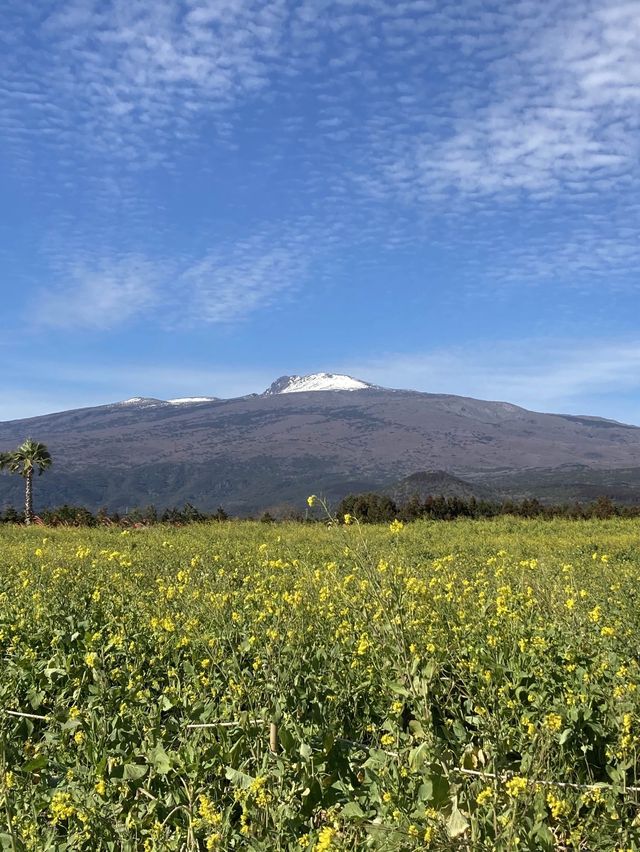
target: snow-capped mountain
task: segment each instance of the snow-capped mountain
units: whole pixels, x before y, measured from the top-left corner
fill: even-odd
[[[640,428],[591,417],[536,413],[508,404],[449,395],[385,389],[345,375],[318,373],[306,376],[284,376],[262,394],[213,401],[210,397],[180,397],[167,400],[138,396],[114,404],[71,410],[23,420],[0,422],[0,451],[17,446],[30,434],[49,446],[56,465],[38,484],[39,506],[68,503],[120,511],[135,505],[177,506],[189,502],[209,512],[221,505],[233,513],[255,513],[283,506],[304,507],[309,493],[322,493],[334,502],[346,494],[380,490],[418,472],[418,480],[410,479],[403,493],[436,494],[497,494],[499,498],[520,499],[533,496],[553,502],[589,502],[604,493],[621,502],[640,503]],[[0,507],[21,500],[19,477],[0,476]]]
[[[296,375],[286,375],[276,379],[264,393],[249,396],[269,396],[292,393],[320,391],[352,391],[372,389],[381,389],[374,385],[347,375],[321,372],[302,376]],[[221,400],[217,397],[205,396],[175,398],[166,400],[139,396],[114,403],[109,406],[114,408],[143,409],[173,406],[189,406]]]
[[[291,393],[318,391],[351,391],[371,389],[376,386],[346,375],[321,372],[304,376],[293,375],[280,377],[264,392],[263,396]]]

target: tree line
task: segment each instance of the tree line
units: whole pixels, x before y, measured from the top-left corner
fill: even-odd
[[[71,526],[82,527],[115,526],[131,527],[140,526],[152,526],[158,523],[180,525],[198,522],[213,521],[224,521],[230,518],[222,506],[212,513],[201,512],[188,502],[181,508],[168,508],[160,512],[152,505],[145,508],[134,508],[125,512],[110,512],[104,508],[94,512],[85,507],[65,504],[59,507],[46,509],[31,517],[31,523],[41,523],[47,526]],[[20,524],[25,522],[24,513],[9,505],[0,514],[0,523],[15,523]]]
[[[368,493],[348,496],[341,500],[331,514],[337,523],[344,523],[345,516],[361,524],[389,523],[396,519],[408,523],[416,520],[451,521],[461,518],[488,519],[506,515],[525,518],[603,519],[617,517],[640,518],[640,506],[620,506],[604,496],[593,502],[556,505],[546,505],[535,499],[495,502],[466,498],[438,496],[413,497],[400,504],[385,495]],[[110,512],[104,508],[94,512],[82,506],[64,505],[43,510],[38,516],[32,516],[31,521],[50,526],[97,527],[101,526],[144,527],[160,524],[182,525],[232,520],[232,516],[221,506],[214,512],[204,512],[187,502],[183,507],[168,508],[161,511],[151,505],[144,508],[134,508],[125,512]],[[267,511],[252,518],[267,523],[290,521],[304,523],[328,522],[327,514],[315,515],[292,508],[283,513],[275,515]],[[0,524],[7,523],[21,524],[25,522],[24,513],[11,506],[0,511]]]
[[[467,498],[452,496],[413,496],[402,502],[398,503],[388,496],[375,493],[348,495],[339,504],[336,510],[337,519],[343,519],[345,515],[355,518],[361,523],[386,523],[397,519],[408,522],[420,519],[450,521],[460,518],[485,519],[508,515],[526,518],[604,519],[615,517],[640,517],[640,506],[618,505],[605,495],[590,503],[544,504],[535,498],[495,501],[479,500],[474,497]]]

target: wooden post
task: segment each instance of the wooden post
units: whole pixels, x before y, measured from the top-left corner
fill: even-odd
[[[275,722],[270,722],[269,744],[270,750],[273,754],[277,754],[279,750],[278,735],[278,730],[277,726]]]

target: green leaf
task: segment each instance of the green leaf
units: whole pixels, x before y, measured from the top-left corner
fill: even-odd
[[[22,768],[26,772],[34,772],[42,769],[48,764],[48,759],[45,755],[41,754],[33,758],[25,763]]]
[[[147,767],[146,765],[131,763],[126,763],[123,767],[123,778],[126,780],[140,780],[147,772]]]
[[[425,681],[430,681],[434,676],[437,669],[437,664],[433,661],[429,661],[423,669],[422,674]]]
[[[433,797],[434,787],[432,779],[426,779],[420,786],[418,790],[418,796],[420,800],[426,801],[430,801]]]
[[[556,847],[555,838],[548,826],[544,824],[541,824],[537,826],[535,833],[535,837],[538,846],[542,849],[552,850]]]
[[[457,720],[453,724],[452,728],[455,735],[458,740],[462,742],[466,742],[468,738],[468,734],[467,730],[463,724]]]
[[[227,765],[225,772],[225,776],[233,785],[242,789],[247,789],[254,783],[255,778],[237,770]]]
[[[303,759],[308,760],[313,755],[313,750],[309,744],[303,742],[300,744],[299,751],[300,754]]]
[[[469,828],[469,823],[463,813],[455,806],[447,822],[447,832],[452,839],[461,835]]]
[[[415,738],[422,739],[427,738],[423,728],[421,723],[417,720],[411,720],[408,726],[411,733]]]
[[[432,802],[434,807],[438,808],[444,805],[449,798],[451,788],[447,778],[440,774],[433,774],[431,778],[433,785],[433,797]]]
[[[369,756],[366,761],[362,764],[363,766],[374,770],[378,770],[389,763],[388,755],[384,751],[372,748],[369,752]]]
[[[33,710],[38,710],[42,704],[46,694],[44,691],[40,690],[31,689],[28,693],[29,701]]]
[[[296,743],[294,738],[287,728],[281,726],[278,731],[278,735],[281,746],[285,753],[290,754],[294,752]]]
[[[63,675],[67,674],[66,670],[62,668],[56,667],[48,667],[44,669],[44,674],[46,678],[50,681],[52,680],[52,675],[57,674]]]
[[[429,744],[425,742],[413,749],[411,751],[409,755],[409,766],[412,771],[419,771],[429,756],[430,752]]]
[[[565,728],[562,732],[559,738],[559,744],[564,745],[570,738],[572,734],[572,728]]]
[[[622,783],[625,779],[625,773],[618,767],[611,766],[607,766],[606,771],[609,777],[614,784]]]
[[[341,811],[341,816],[348,819],[351,818],[365,818],[365,813],[357,802],[352,801],[347,803]]]
[[[388,688],[394,693],[400,695],[404,697],[409,697],[410,695],[409,691],[401,683],[392,683],[388,684]]]
[[[162,744],[158,743],[154,748],[149,751],[148,756],[149,761],[153,766],[156,772],[161,775],[167,774],[171,768],[171,759],[164,749]]]

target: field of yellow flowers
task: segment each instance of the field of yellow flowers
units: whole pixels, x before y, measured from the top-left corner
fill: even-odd
[[[630,521],[527,521],[504,518],[494,521],[364,527],[239,522],[132,530],[2,529],[0,581],[0,848],[11,850],[390,850],[640,850],[638,751],[640,744],[640,527]]]

